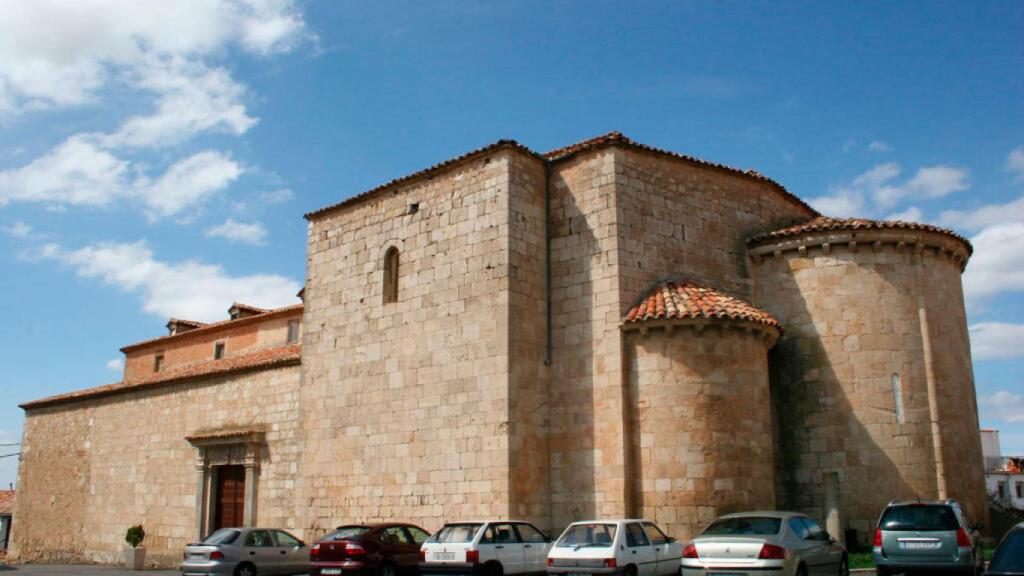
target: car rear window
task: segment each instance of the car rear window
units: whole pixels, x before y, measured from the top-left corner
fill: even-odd
[[[782,521],[780,518],[749,516],[751,517],[735,517],[719,519],[710,525],[702,534],[706,535],[771,535],[779,533]]]
[[[996,551],[989,568],[990,572],[1017,572],[1024,571],[1024,530],[1012,530],[1005,538]]]
[[[221,529],[216,531],[203,540],[202,544],[208,545],[229,544],[233,543],[238,537],[241,531],[232,529]]]
[[[617,528],[616,524],[596,523],[578,524],[570,526],[559,539],[555,547],[604,547],[611,546],[614,541]]]
[[[915,504],[896,506],[887,509],[882,518],[879,527],[884,531],[954,531],[959,528],[955,514],[949,506],[941,505],[919,505]]]
[[[466,543],[471,542],[483,524],[481,523],[462,523],[460,524],[447,524],[431,537],[429,541],[437,543]]]
[[[333,532],[326,535],[322,540],[339,540],[355,538],[364,534],[370,530],[370,528],[365,526],[343,526],[338,528]]]

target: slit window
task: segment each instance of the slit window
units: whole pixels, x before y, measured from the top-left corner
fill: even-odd
[[[218,360],[223,358],[225,354],[225,342],[216,342],[214,349],[214,359]]]
[[[899,374],[893,374],[891,378],[892,382],[894,399],[894,406],[897,422],[901,424],[905,422],[905,412],[902,394],[901,378]]]
[[[164,353],[157,353],[154,357],[153,372],[159,372],[163,369],[164,361]]]
[[[386,251],[384,259],[383,280],[383,303],[393,303],[398,301],[399,256],[398,248],[393,246]]]
[[[292,344],[298,342],[299,336],[299,320],[290,320],[288,324],[287,343]]]

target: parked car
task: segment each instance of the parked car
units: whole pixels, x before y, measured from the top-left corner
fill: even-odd
[[[730,514],[718,518],[683,549],[682,576],[700,576],[716,574],[726,574],[738,576],[777,574],[785,576],[845,576],[849,573],[847,551],[839,544],[813,519],[803,514],[773,511]]]
[[[400,523],[379,523],[373,524],[340,526],[334,531],[319,539],[310,549],[310,576],[397,576],[402,575],[413,576],[418,574],[419,547],[429,538],[429,533],[416,525]]]
[[[479,574],[485,576],[497,576],[517,574],[544,573],[546,566],[546,559],[551,545],[550,538],[530,523],[519,521],[475,521],[445,524],[422,545],[420,552],[420,570],[424,575],[441,574]]]
[[[683,546],[673,538],[668,536],[652,522],[640,519],[623,519],[619,520],[598,520],[572,523],[562,534],[548,553],[547,570],[548,574],[621,574],[627,576],[669,576],[678,574]]]
[[[980,526],[972,521],[963,507],[954,500],[926,501],[891,502],[882,513],[874,535],[873,554],[878,576],[885,576],[909,570],[926,570],[930,573],[942,572],[969,575],[981,575],[984,565],[981,543]]]
[[[184,554],[184,559],[179,568],[184,576],[206,576],[219,575],[242,576],[287,576],[307,573],[309,568],[308,549],[302,541],[288,533],[281,530],[266,528],[224,528],[214,532],[200,543],[187,545]]]
[[[1024,576],[1024,522],[1013,527],[1002,539],[995,551],[985,576]]]

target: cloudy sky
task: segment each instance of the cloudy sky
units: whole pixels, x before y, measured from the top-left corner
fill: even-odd
[[[287,0],[177,0],[173,2],[37,1],[0,4],[0,320],[0,444],[17,443],[23,424],[18,402],[118,380],[123,345],[160,334],[169,315],[207,321],[224,317],[233,300],[269,307],[291,303],[304,275],[305,226],[301,214],[499,138],[513,138],[542,151],[615,129],[648,144],[766,173],[829,215],[911,219],[946,225],[971,238],[976,250],[964,277],[982,424],[1002,429],[1004,452],[1024,453],[1024,166],[1024,4],[870,3],[794,7],[738,1],[641,3],[537,2],[294,2]],[[0,458],[0,487],[15,480],[16,458]],[[0,446],[0,456],[18,449]]]

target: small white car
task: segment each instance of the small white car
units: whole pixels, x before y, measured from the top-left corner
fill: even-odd
[[[426,540],[420,550],[420,571],[424,576],[439,575],[464,575],[497,576],[519,574],[544,574],[546,566],[546,560],[551,544],[550,538],[527,521],[477,521],[448,523]]]
[[[624,519],[620,520],[597,520],[572,523],[561,535],[548,554],[547,573],[574,576],[585,574],[612,574],[628,576],[674,576],[679,574],[683,545],[667,535],[652,522],[641,519]]]

